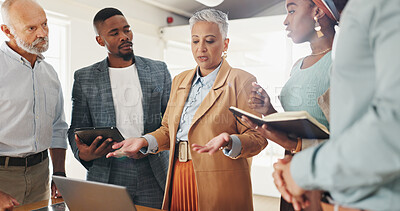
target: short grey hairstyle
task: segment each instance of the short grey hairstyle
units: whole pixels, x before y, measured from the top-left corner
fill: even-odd
[[[6,0],[2,3],[1,8],[1,13],[4,24],[8,26],[9,28],[13,28],[9,15],[9,11],[11,7],[15,2],[20,1],[18,0]],[[32,0],[30,1],[38,3],[37,2],[36,0]]]
[[[189,19],[190,29],[192,29],[194,24],[201,21],[205,21],[215,23],[218,25],[221,34],[224,39],[228,38],[227,37],[228,29],[228,15],[222,11],[210,8],[206,9],[205,9],[198,11]]]

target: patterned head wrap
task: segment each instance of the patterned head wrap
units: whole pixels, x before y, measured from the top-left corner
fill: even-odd
[[[318,7],[322,9],[327,16],[331,19],[337,22],[339,22],[340,16],[338,11],[333,1],[331,0],[312,0]]]

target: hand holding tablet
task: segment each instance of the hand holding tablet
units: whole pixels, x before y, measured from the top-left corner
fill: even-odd
[[[87,128],[75,128],[75,139],[76,145],[79,150],[79,158],[84,161],[89,162],[93,160],[104,156],[113,150],[112,148],[113,142],[120,142],[125,139],[121,134],[116,127],[91,127]]]
[[[73,131],[77,134],[80,140],[87,145],[90,146],[95,139],[99,136],[103,138],[99,141],[98,145],[101,145],[106,139],[111,138],[114,142],[119,142],[125,139],[124,138],[116,127],[86,127],[82,128],[77,128]]]

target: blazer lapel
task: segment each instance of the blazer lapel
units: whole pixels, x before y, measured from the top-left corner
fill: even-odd
[[[109,118],[108,126],[116,126],[116,118],[115,111],[112,94],[111,84],[109,74],[108,62],[107,58],[101,62],[94,71],[94,79],[97,87],[99,91],[99,96],[102,101],[99,105],[105,110],[106,110]]]
[[[149,111],[149,100],[151,96],[153,90],[151,88],[151,84],[152,84],[150,67],[146,64],[144,63],[140,57],[135,56],[135,63],[141,87],[142,93],[142,97],[143,117],[143,121],[144,123],[148,122],[147,119],[150,116]],[[147,128],[146,124],[145,126],[144,124],[145,128]]]
[[[231,68],[228,63],[224,60],[223,59],[223,64],[222,64],[218,74],[213,85],[213,86],[210,91],[204,99],[197,110],[193,118],[191,123],[191,127],[211,108],[222,93],[223,91],[222,87],[225,83],[230,72]]]
[[[169,119],[170,118],[172,118],[169,127],[172,129],[169,131],[173,131],[176,136],[176,133],[178,129],[183,109],[190,91],[193,79],[197,68],[195,68],[187,74],[179,85],[177,90],[175,94],[176,94],[175,101],[173,102],[170,101],[169,103],[173,103],[176,105],[172,113],[170,114],[176,114],[174,115],[170,115]]]

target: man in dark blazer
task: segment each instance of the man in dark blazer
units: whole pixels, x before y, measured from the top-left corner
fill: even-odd
[[[156,208],[161,208],[168,166],[169,152],[144,157],[139,155],[138,159],[106,159],[105,155],[111,151],[112,140],[108,139],[101,144],[98,144],[102,137],[97,137],[90,146],[83,143],[74,133],[74,128],[87,127],[96,127],[117,126],[124,137],[131,137],[135,134],[140,136],[160,128],[162,115],[164,114],[169,99],[171,83],[171,76],[164,62],[156,61],[134,55],[132,42],[133,34],[127,21],[121,12],[114,8],[106,8],[101,10],[96,14],[93,24],[97,34],[96,39],[99,44],[107,49],[108,57],[104,60],[76,71],[74,77],[74,84],[72,94],[73,105],[71,126],[68,132],[69,142],[75,156],[88,171],[87,180],[126,186],[135,204]]]

